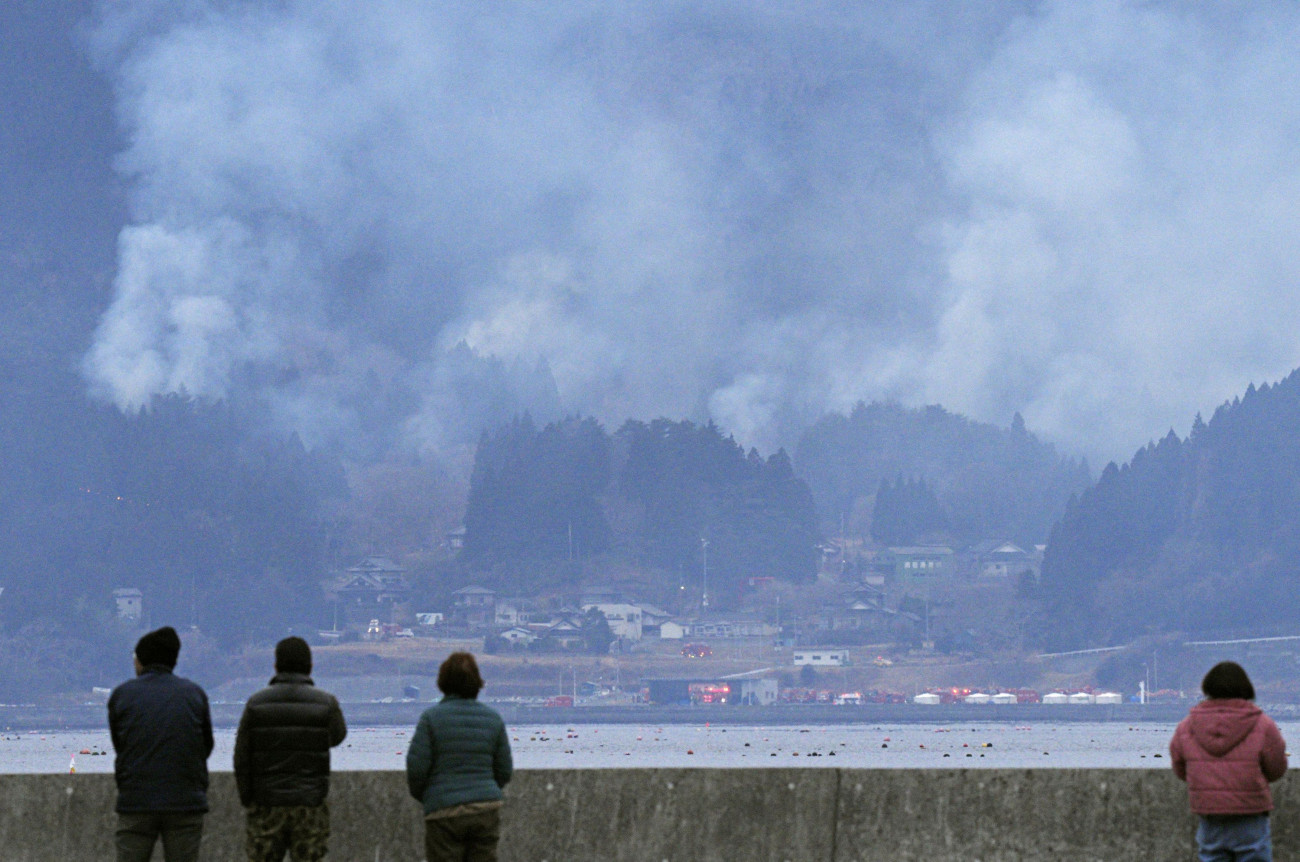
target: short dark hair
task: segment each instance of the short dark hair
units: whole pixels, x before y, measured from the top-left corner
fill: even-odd
[[[1227,661],[1216,664],[1205,676],[1201,685],[1202,691],[1209,699],[1232,699],[1255,700],[1255,690],[1245,670],[1236,662]]]
[[[181,646],[181,642],[175,629],[169,626],[165,626],[149,632],[139,639],[135,647],[134,653],[141,666],[162,665],[170,669],[175,667]]]
[[[300,637],[291,636],[281,640],[276,644],[275,653],[275,668],[276,672],[310,674],[312,667],[312,657],[310,648],[306,641]]]
[[[471,699],[475,699],[484,685],[474,656],[467,652],[453,652],[440,666],[437,681],[438,688],[446,694]]]

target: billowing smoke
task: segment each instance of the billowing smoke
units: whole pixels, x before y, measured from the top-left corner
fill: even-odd
[[[161,392],[254,396],[310,439],[342,438],[387,427],[412,444],[434,448],[475,437],[482,422],[517,409],[584,411],[614,424],[629,416],[710,418],[763,449],[786,443],[817,413],[880,397],[931,403],[1004,424],[1019,409],[1030,428],[1090,455],[1119,456],[1257,380],[1276,378],[1300,363],[1300,310],[1289,297],[1300,270],[1297,130],[1300,120],[1300,18],[1293,4],[1261,2],[1226,13],[1194,3],[614,2],[459,4],[415,0],[105,1],[95,28],[97,55],[116,80],[120,121],[129,141],[117,164],[132,186],[132,224],[121,232],[116,292],[85,365],[96,393],[127,407]]]

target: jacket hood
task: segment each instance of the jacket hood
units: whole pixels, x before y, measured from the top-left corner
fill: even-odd
[[[297,684],[314,685],[313,680],[309,674],[305,674],[293,672],[278,672],[269,681],[269,685],[282,684]]]
[[[1189,717],[1189,728],[1192,736],[1206,752],[1215,757],[1221,757],[1242,742],[1254,728],[1262,714],[1262,710],[1250,701],[1238,699],[1209,699],[1192,708]]]

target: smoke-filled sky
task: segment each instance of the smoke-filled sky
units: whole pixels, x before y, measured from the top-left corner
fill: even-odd
[[[564,407],[616,424],[628,417],[712,418],[747,445],[787,447],[818,414],[875,398],[934,404],[1004,426],[1018,410],[1031,430],[1092,458],[1120,457],[1256,382],[1278,379],[1300,363],[1300,242],[1300,8],[1292,2],[720,2],[431,3],[426,0],[104,0],[85,34],[91,53],[113,86],[129,215],[120,233],[114,294],[83,363],[93,393],[127,406],[160,392],[254,393],[309,439],[330,439],[383,420],[415,444],[435,448],[478,432],[461,427],[481,392],[456,345],[499,360],[525,407],[544,359]]]

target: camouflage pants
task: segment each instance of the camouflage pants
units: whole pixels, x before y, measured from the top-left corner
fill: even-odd
[[[246,846],[249,862],[282,862],[287,851],[294,862],[318,862],[325,857],[330,830],[328,804],[313,807],[303,806],[279,807],[253,805],[247,809]]]

